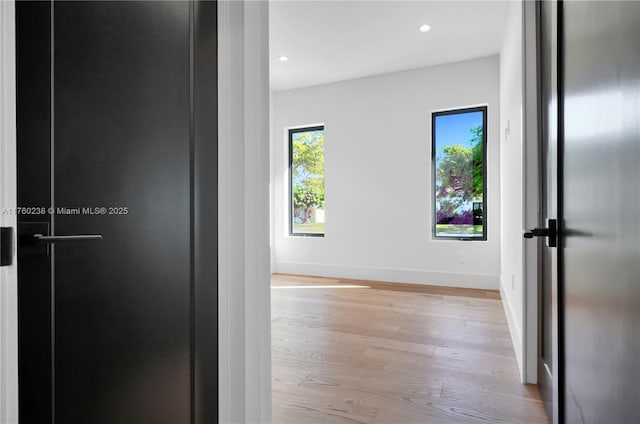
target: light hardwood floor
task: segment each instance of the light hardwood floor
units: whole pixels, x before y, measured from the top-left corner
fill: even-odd
[[[390,284],[276,274],[272,276],[272,325],[273,423],[371,423],[375,424],[452,423],[548,423],[536,386],[521,384],[506,322],[498,292],[490,291]]]

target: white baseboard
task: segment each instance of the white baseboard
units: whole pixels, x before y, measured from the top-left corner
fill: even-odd
[[[276,261],[272,270],[275,273],[294,274],[351,279],[371,280],[375,281],[409,283],[440,286],[494,290],[499,290],[499,275],[481,274],[451,273],[414,270],[350,266]]]
[[[514,313],[509,298],[506,293],[503,282],[501,279],[500,284],[500,292],[507,321],[514,349],[520,375],[522,382],[525,383],[523,360],[523,343],[522,332]]]

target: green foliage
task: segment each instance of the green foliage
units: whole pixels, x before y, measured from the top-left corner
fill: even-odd
[[[293,142],[292,150],[293,158],[292,164],[293,184],[293,203],[295,215],[305,224],[309,223],[313,215],[315,209],[324,207],[325,194],[324,189],[324,131],[311,131],[296,133]]]
[[[443,156],[436,170],[436,197],[440,203],[440,211],[446,212],[452,215],[466,202],[483,196],[483,130],[481,124],[471,129],[471,147],[460,145],[452,145],[444,147]]]
[[[317,234],[325,234],[325,226],[324,222],[315,222],[317,223],[300,224],[294,223],[293,227],[294,233]]]
[[[473,183],[473,198],[479,198],[483,197],[484,185],[483,155],[484,151],[483,140],[483,129],[481,125],[479,125],[471,129],[472,136],[471,140],[473,161],[472,173]]]
[[[322,176],[324,172],[324,135],[323,131],[312,131],[296,133],[293,142],[293,167],[294,177],[305,177],[311,175]]]
[[[452,145],[444,147],[443,151],[444,155],[436,171],[436,178],[438,183],[436,195],[439,199],[443,208],[443,201],[446,205],[447,209],[454,211],[465,202],[471,200],[472,196],[472,174],[471,170],[472,158],[472,149],[461,145]]]
[[[436,234],[439,235],[483,235],[483,225],[462,225],[440,224],[436,224]]]

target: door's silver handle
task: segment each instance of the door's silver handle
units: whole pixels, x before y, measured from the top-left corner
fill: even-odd
[[[99,234],[79,235],[52,236],[45,236],[41,234],[34,234],[33,237],[34,241],[38,243],[51,243],[67,241],[77,241],[98,240],[102,240],[103,236]]]

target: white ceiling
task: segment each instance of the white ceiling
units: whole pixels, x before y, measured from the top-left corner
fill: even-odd
[[[272,91],[278,91],[451,62],[499,54],[507,13],[507,1],[411,1],[344,1],[270,0],[270,79]],[[432,26],[431,32],[419,32],[419,26],[426,23]],[[278,57],[284,55],[290,59],[286,62],[279,62]]]

